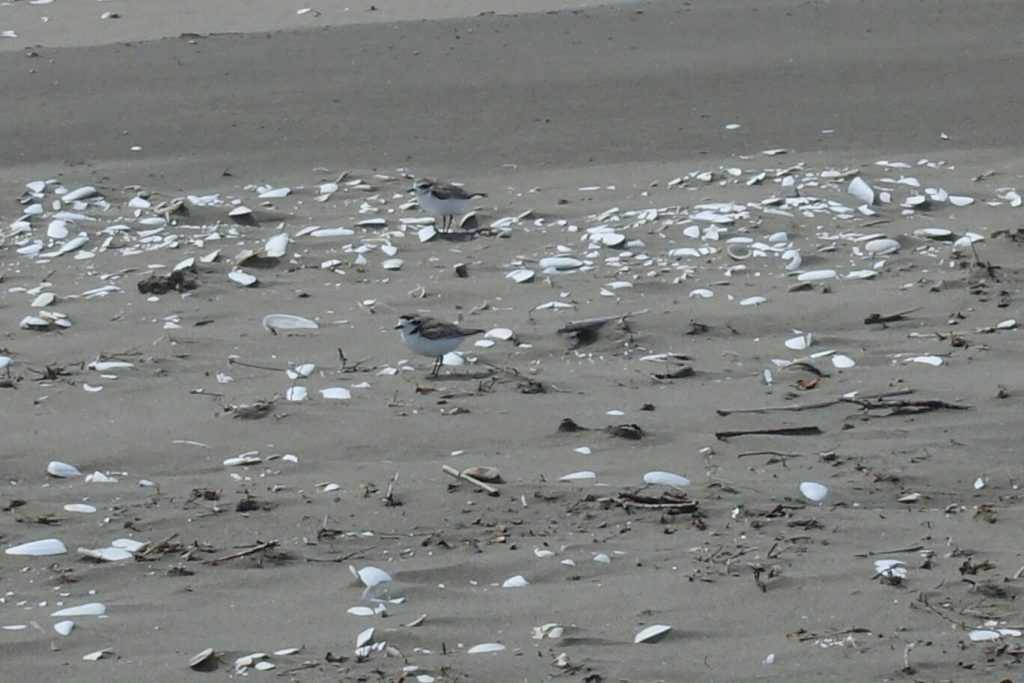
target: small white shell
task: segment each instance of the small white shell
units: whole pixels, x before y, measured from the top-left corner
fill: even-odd
[[[60,197],[61,202],[66,204],[98,194],[98,190],[95,187],[86,185],[68,192]]]
[[[868,241],[864,246],[865,251],[874,256],[890,254],[898,252],[901,247],[900,243],[896,240],[888,238],[881,238]]]
[[[508,273],[506,277],[519,284],[526,283],[532,281],[535,276],[535,271],[528,269],[518,269]]]
[[[942,365],[943,361],[941,357],[933,355],[924,355],[912,357],[907,359],[907,362],[919,363],[929,365],[936,367]]]
[[[948,201],[955,206],[960,207],[965,207],[973,204],[975,200],[971,197],[965,196],[949,195]]]
[[[356,648],[362,647],[372,641],[375,631],[374,627],[371,627],[359,633],[356,639]]]
[[[499,652],[505,650],[507,647],[499,643],[481,643],[483,644],[478,644],[471,647],[467,650],[467,654],[479,654]]]
[[[529,585],[528,581],[521,575],[516,575],[505,580],[502,584],[502,588],[519,588]]]
[[[87,514],[95,513],[97,510],[94,506],[82,503],[78,503],[76,504],[66,504],[62,507],[66,511]]]
[[[372,588],[382,583],[388,582],[392,581],[392,577],[386,572],[378,568],[371,566],[367,566],[357,570],[350,565],[349,570],[368,588]]]
[[[74,621],[68,620],[64,620],[54,624],[53,629],[59,634],[63,636],[69,635],[73,629],[75,625]]]
[[[351,393],[348,389],[341,387],[332,387],[330,388],[319,390],[324,399],[340,400],[347,400],[351,399]]]
[[[133,557],[132,553],[120,548],[112,547],[95,549],[78,548],[79,554],[89,558],[103,561],[112,562],[127,560]]]
[[[767,298],[763,296],[752,296],[741,300],[738,305],[745,306],[754,306],[759,305],[767,301]]]
[[[106,614],[106,606],[102,603],[94,602],[66,608],[56,611],[49,616],[53,617],[99,616]]]
[[[828,492],[828,488],[820,483],[812,482],[802,482],[799,487],[800,492],[807,498],[813,502],[820,502],[825,498]]]
[[[797,280],[801,282],[815,281],[827,279],[832,279],[837,277],[836,271],[831,269],[820,269],[822,270],[806,271],[797,276]]]
[[[404,260],[399,258],[394,258],[385,260],[381,263],[381,267],[386,270],[396,271],[400,269],[404,264]]]
[[[56,296],[51,292],[43,292],[36,297],[30,305],[34,308],[44,308],[55,302]]]
[[[579,471],[571,473],[561,476],[559,480],[564,482],[581,480],[594,479],[598,476],[592,471]]]
[[[270,331],[281,330],[318,329],[318,324],[312,320],[298,316],[287,314],[269,314],[263,317],[262,323],[264,328]]]
[[[795,350],[804,350],[811,346],[814,342],[813,334],[807,333],[786,340],[784,344],[788,349]]]
[[[495,339],[506,341],[511,339],[514,336],[514,332],[508,328],[495,328],[486,332],[485,337]]]
[[[843,354],[836,354],[831,357],[832,364],[838,369],[846,369],[854,367],[856,363],[852,358]]]
[[[300,402],[306,400],[308,397],[308,391],[306,387],[300,386],[292,386],[287,389],[286,394],[287,401]]]
[[[276,258],[283,257],[287,252],[288,245],[290,241],[288,233],[281,233],[270,238],[266,243],[264,248],[264,252],[267,257]]]
[[[643,478],[644,483],[649,484],[656,484],[683,487],[691,485],[691,481],[684,476],[662,471],[652,471],[646,473]]]
[[[848,187],[848,193],[852,195],[862,202],[869,205],[874,204],[875,200],[875,194],[873,189],[859,175],[851,180]]]
[[[433,239],[438,233],[436,229],[433,225],[428,225],[421,228],[417,231],[417,235],[421,243],[422,242],[427,242]]]
[[[53,538],[48,538],[17,545],[6,549],[4,554],[18,556],[47,556],[58,555],[67,553],[67,547],[59,539]]]
[[[652,625],[642,630],[635,635],[634,640],[634,644],[645,643],[655,643],[662,639],[672,628],[667,625]]]
[[[193,257],[189,257],[180,261],[172,268],[172,272],[176,272],[189,269],[195,266],[196,259]]]
[[[251,274],[236,268],[229,272],[228,277],[233,281],[245,287],[251,287],[257,283],[257,278]]]
[[[74,466],[60,461],[52,461],[47,465],[46,472],[52,476],[60,478],[68,478],[81,476],[82,473]]]
[[[546,257],[539,260],[539,265],[542,269],[559,271],[576,269],[583,266],[584,262],[578,259],[570,257]]]

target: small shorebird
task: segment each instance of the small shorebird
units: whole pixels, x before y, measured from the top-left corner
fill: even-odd
[[[482,193],[470,193],[461,187],[424,178],[416,180],[412,190],[415,195],[417,201],[422,209],[440,218],[440,232],[447,232],[452,225],[455,216],[464,214],[469,208],[474,198],[487,196]]]
[[[481,329],[467,329],[452,323],[443,322],[430,317],[405,314],[400,316],[399,321],[395,328],[400,330],[403,342],[416,353],[434,358],[435,362],[430,377],[436,377],[441,367],[444,355],[456,349],[467,338],[485,331]]]

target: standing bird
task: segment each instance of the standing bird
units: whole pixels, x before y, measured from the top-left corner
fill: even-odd
[[[402,341],[415,353],[435,358],[435,362],[430,377],[436,377],[441,367],[444,355],[456,349],[468,337],[483,333],[483,329],[467,329],[452,323],[443,322],[430,317],[405,314],[400,316],[399,321],[395,328],[401,330]]]
[[[461,187],[424,178],[416,181],[412,190],[421,208],[441,219],[441,232],[447,232],[452,225],[454,217],[466,213],[475,198],[487,196],[482,193],[470,193]]]

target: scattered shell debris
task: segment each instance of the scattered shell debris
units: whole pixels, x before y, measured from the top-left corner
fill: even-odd
[[[757,601],[765,593],[806,601],[798,616],[773,615],[783,636],[760,643],[748,659],[776,671],[801,657],[868,652],[879,657],[936,642],[975,664],[1020,659],[1010,586],[1022,574],[1005,551],[974,540],[971,530],[1012,520],[1017,472],[998,458],[979,466],[986,442],[964,437],[963,417],[983,414],[1008,430],[1017,386],[1010,377],[979,395],[960,388],[1017,358],[1020,292],[1012,252],[1024,242],[1017,211],[1024,203],[1010,173],[975,180],[951,163],[923,159],[818,167],[790,148],[772,147],[722,163],[679,169],[635,186],[612,180],[518,189],[512,179],[480,178],[486,196],[447,233],[408,196],[412,171],[314,172],[191,191],[144,185],[117,187],[90,175],[25,178],[0,214],[6,337],[0,350],[0,392],[40,423],[30,447],[15,451],[0,502],[13,521],[4,534],[4,644],[36,640],[97,671],[140,656],[109,636],[149,602],[132,586],[163,584],[188,609],[212,598],[212,587],[294,581],[314,592],[318,568],[352,575],[304,604],[330,614],[327,636],[283,603],[281,643],[175,625],[177,665],[199,671],[340,679],[489,680],[483,670],[541,656],[551,675],[584,672],[604,681],[612,647],[636,644],[656,655],[722,633],[717,617],[692,613],[693,599]],[[842,551],[856,599],[899,612],[903,631],[864,621],[837,628],[823,593],[818,553]],[[440,372],[431,378],[393,327],[402,312],[457,322],[475,334],[457,351],[439,349]],[[496,616],[495,600],[547,605],[554,588],[567,595],[566,610],[536,615],[518,632]],[[623,615],[617,591],[631,575],[672,591],[644,593]],[[77,414],[98,416],[82,436],[54,438]],[[955,470],[957,486],[933,486],[932,467]],[[736,140],[753,126],[718,121]],[[970,591],[1002,606],[979,608]],[[972,591],[948,590],[969,577]]]

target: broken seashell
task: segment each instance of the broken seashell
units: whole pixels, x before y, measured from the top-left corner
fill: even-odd
[[[351,397],[351,393],[348,389],[341,387],[333,387],[319,391],[324,399],[341,400],[349,400]]]
[[[460,474],[469,476],[481,481],[493,483],[499,483],[503,481],[499,470],[495,467],[479,466],[464,468]]]
[[[806,271],[797,275],[797,280],[801,282],[808,282],[827,279],[832,279],[837,277],[836,271],[831,269],[821,269],[823,270]]]
[[[67,553],[67,548],[59,539],[53,538],[48,538],[21,544],[5,549],[5,554],[16,556],[47,556],[58,555]]]
[[[546,257],[539,260],[539,265],[542,269],[547,270],[560,271],[577,269],[583,266],[584,262],[578,259],[570,257]]]
[[[287,253],[287,249],[290,239],[288,233],[282,233],[268,239],[264,247],[264,253],[267,257],[274,258],[278,258],[282,257]]]
[[[518,269],[507,273],[506,278],[510,279],[519,284],[530,282],[534,279],[535,275],[534,270],[524,269]]]
[[[394,258],[385,260],[381,263],[381,267],[386,270],[396,271],[400,269],[404,264],[404,260],[399,258]]]
[[[507,647],[499,643],[483,643],[472,646],[467,650],[467,654],[479,654],[499,652],[505,650]]]
[[[68,478],[81,476],[81,472],[74,466],[60,461],[51,461],[47,466],[47,473],[54,477],[63,478]]]
[[[263,317],[262,325],[265,329],[272,332],[279,330],[288,331],[302,329],[318,329],[319,325],[315,322],[309,319],[298,316],[287,314],[269,314]]]
[[[63,636],[69,635],[73,629],[75,625],[74,621],[68,620],[64,620],[54,624],[53,629],[59,634]]]
[[[848,188],[848,193],[867,205],[871,205],[875,203],[875,195],[874,191],[867,182],[860,177],[856,176],[850,182]]]
[[[207,648],[190,657],[188,664],[189,668],[196,669],[201,669],[208,665],[214,654],[214,648]]]
[[[799,487],[800,492],[807,498],[813,502],[821,502],[826,496],[828,492],[828,488],[820,483],[812,482],[802,482]]]
[[[571,473],[561,476],[559,480],[564,482],[591,479],[595,479],[597,475],[592,471],[579,471]]]
[[[652,625],[642,630],[635,635],[634,640],[634,644],[645,643],[655,643],[661,640],[672,628],[667,625]]]
[[[382,583],[388,582],[392,581],[392,577],[386,572],[378,568],[371,566],[367,566],[357,570],[351,564],[349,567],[351,573],[356,577],[368,588],[372,588]]]
[[[684,476],[662,471],[652,471],[646,473],[643,478],[644,484],[656,484],[683,487],[691,485],[691,481]]]
[[[228,278],[237,283],[245,287],[250,287],[257,284],[257,278],[251,274],[236,268],[228,273]]]
[[[53,617],[97,616],[106,615],[106,606],[102,603],[94,602],[66,608],[56,611],[49,616]]]
[[[874,256],[890,254],[898,252],[901,247],[900,243],[894,239],[886,238],[880,238],[871,240],[865,243],[864,248],[868,253]]]
[[[502,588],[516,588],[525,587],[529,585],[527,580],[521,575],[517,575],[505,580],[502,584]]]

